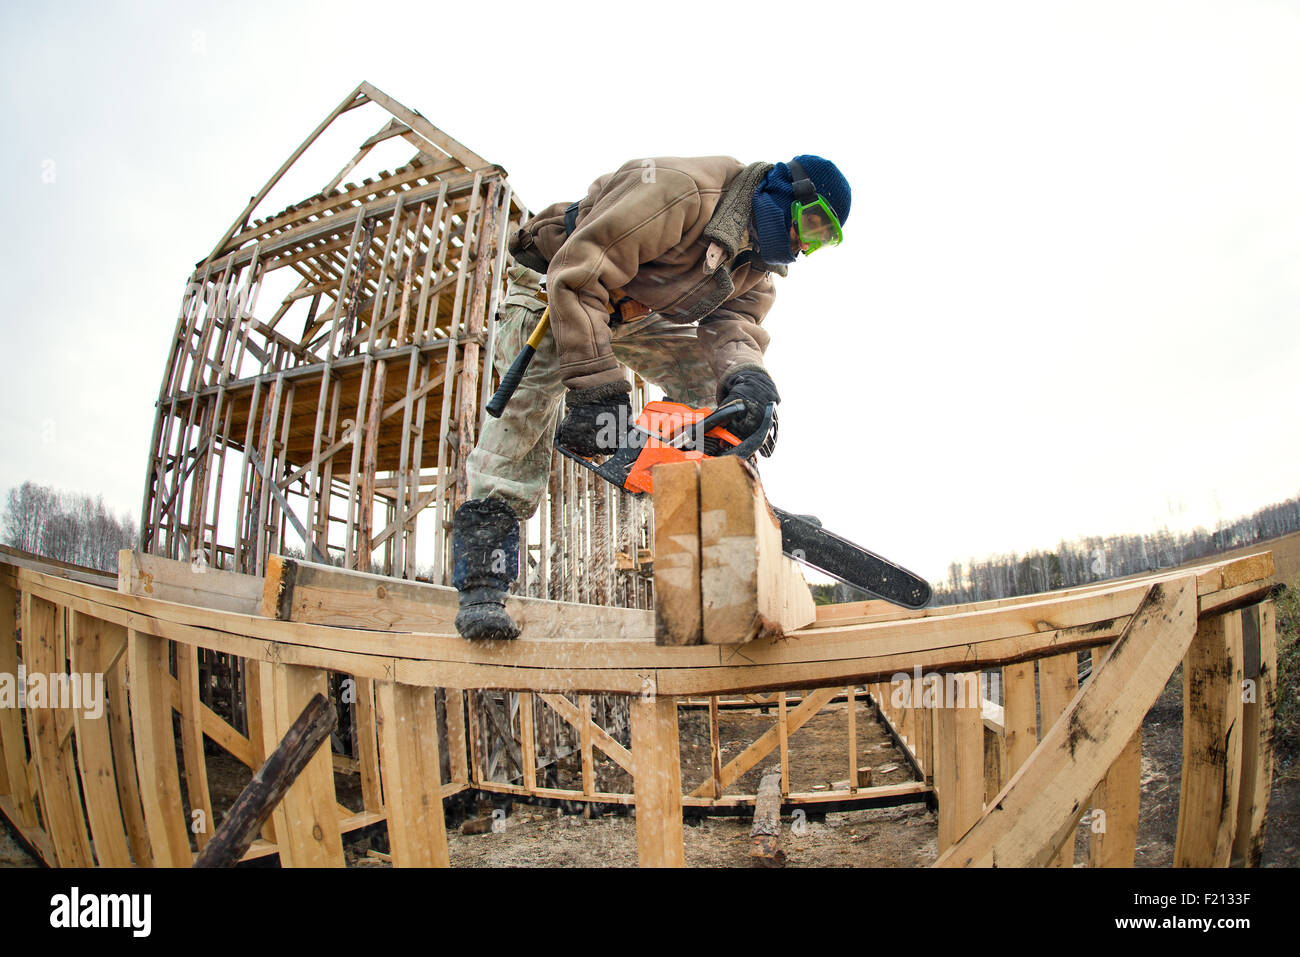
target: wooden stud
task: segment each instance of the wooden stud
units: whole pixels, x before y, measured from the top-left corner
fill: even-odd
[[[394,865],[400,867],[448,867],[449,861],[440,781],[434,689],[413,687],[381,680],[376,685],[376,705],[379,727],[379,740],[388,786],[386,790],[390,844]]]
[[[632,751],[636,769],[634,778],[638,856],[641,867],[681,867],[685,866],[682,821],[682,803],[677,703],[673,697],[635,697],[630,700]]]
[[[60,676],[66,677],[63,625],[64,609],[24,591],[21,599],[22,617],[23,657],[26,673],[26,714],[29,732],[28,741],[39,783],[41,816],[60,865],[66,867],[87,867],[93,865],[91,846],[81,808],[81,797],[71,741],[63,733],[71,730],[74,720],[60,698],[71,686],[59,687]]]
[[[317,751],[285,793],[279,805],[285,825],[283,834],[278,840],[282,867],[341,867],[345,864],[334,788],[333,765],[328,748]],[[288,733],[294,722],[317,694],[328,698],[327,673],[321,670],[274,663],[270,669],[274,688],[275,749]]]
[[[1243,667],[1241,611],[1235,611],[1201,620],[1183,663],[1184,718],[1183,723],[1183,750],[1178,827],[1174,858],[1175,867],[1227,867],[1235,836],[1241,762],[1242,694]]]
[[[74,711],[76,732],[77,762],[88,821],[98,865],[110,867],[128,867],[132,865],[119,798],[110,728],[106,675],[124,652],[127,639],[125,628],[74,612],[68,644],[71,669],[74,674],[97,676],[103,696],[98,701],[100,714],[94,716],[84,707]]]
[[[191,811],[191,831],[194,835],[199,851],[203,848],[216,828],[208,782],[203,736],[199,681],[198,650],[195,646],[178,646],[176,650],[177,680],[180,691],[181,742],[187,794]],[[194,819],[195,812],[200,812],[201,818]]]
[[[1272,779],[1277,678],[1276,610],[1274,602],[1270,600],[1248,607],[1243,613],[1243,659],[1241,765],[1238,819],[1232,852],[1233,864],[1258,867],[1262,857],[1267,809],[1272,787]]]
[[[983,805],[984,728],[981,720],[978,675],[970,672],[943,675],[943,700],[936,702],[935,785],[939,803],[938,828],[938,850],[941,855],[979,820]]]
[[[4,778],[0,783],[0,794],[4,794],[13,802],[18,819],[15,823],[25,828],[36,828],[38,820],[27,783],[26,760],[27,749],[23,732],[22,714],[15,701],[13,706],[0,707],[0,754],[3,758]],[[17,619],[18,611],[18,598],[16,590],[6,582],[0,579],[0,676],[18,675]]]
[[[1072,653],[1044,658],[1039,661],[1039,694],[1041,718],[1041,736],[1045,737],[1050,728],[1064,712],[1078,689],[1077,655]],[[1075,835],[1071,833],[1052,862],[1052,867],[1072,867],[1075,849]]]
[[[189,840],[189,819],[185,814],[180,792],[169,693],[168,641],[131,628],[128,632],[128,648],[131,682],[131,712],[136,764],[145,821],[155,867],[188,867],[193,863]]]

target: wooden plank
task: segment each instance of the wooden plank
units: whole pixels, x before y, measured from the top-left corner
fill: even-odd
[[[68,709],[62,708],[59,688],[54,683],[61,674],[66,676],[63,627],[64,610],[25,591],[21,598],[23,655],[26,672],[26,698],[25,711],[29,732],[28,741],[39,784],[41,818],[55,851],[59,865],[63,867],[90,867],[94,862],[84,817],[72,743],[62,733],[73,728],[73,718]]]
[[[1141,777],[1141,729],[1140,725],[1118,758],[1112,765],[1093,794],[1089,828],[1089,867],[1134,867],[1139,817]]]
[[[682,823],[682,797],[680,775],[680,749],[676,699],[667,696],[639,697],[630,698],[632,753],[635,762],[634,785],[639,865],[643,867],[683,867],[685,863]]]
[[[700,524],[702,639],[705,644],[739,644],[760,637],[778,637],[815,621],[817,609],[797,564],[782,554],[780,525],[768,508],[758,478],[735,456],[704,459],[700,464]]]
[[[778,728],[781,778],[783,793],[789,794],[789,717],[786,691],[778,691]],[[721,768],[716,773],[716,777],[719,783],[716,787],[720,798],[722,789],[721,780]]]
[[[180,695],[180,703],[182,756],[191,816],[191,832],[195,834],[196,843],[200,852],[216,828],[209,789],[202,726],[203,720],[199,681],[198,650],[195,646],[176,646],[177,676]],[[195,811],[201,812],[201,817],[195,818]]]
[[[1042,659],[1038,661],[1041,731],[1042,737],[1065,711],[1078,689],[1078,673],[1077,656],[1074,652]],[[1073,832],[1065,841],[1060,850],[1051,863],[1053,867],[1073,867],[1075,843]]]
[[[361,97],[363,87],[360,86],[331,111],[309,136],[300,144],[270,179],[250,200],[244,211],[233,223],[205,260],[210,261],[216,258],[223,252],[226,245],[247,222],[252,213],[284,174],[331,123],[343,113],[365,102]]]
[[[276,556],[269,558],[259,606],[262,616],[287,621],[387,631],[454,635],[459,596],[454,588],[369,574]],[[596,633],[605,638],[648,639],[654,634],[654,615],[642,609],[607,608],[511,596],[506,607],[521,629],[521,637],[586,637]]]
[[[1026,762],[1038,744],[1037,719],[1037,704],[1034,661],[1008,665],[1003,668],[1003,700],[1005,753],[1006,759],[1002,772],[1002,786]]]
[[[1246,609],[1243,618],[1243,689],[1240,791],[1238,801],[1238,819],[1232,854],[1233,863],[1253,867],[1259,866],[1262,855],[1267,811],[1272,785],[1277,676],[1276,607],[1271,599]]]
[[[189,867],[193,863],[189,842],[189,820],[185,814],[180,792],[169,693],[168,641],[131,628],[128,632],[128,648],[131,683],[131,713],[134,750],[142,807],[155,867]]]
[[[387,110],[409,127],[412,133],[464,164],[468,169],[478,169],[490,166],[488,162],[428,121],[423,115],[404,106],[367,82],[363,82],[357,90]]]
[[[711,762],[712,788],[712,797],[719,798],[723,795],[722,776],[721,742],[720,735],[718,700],[717,696],[710,696],[708,704],[709,730]]]
[[[780,846],[780,827],[782,788],[779,771],[773,770],[763,774],[756,797],[754,818],[750,833],[751,841],[750,857],[764,866],[771,867],[783,866],[786,857]]]
[[[449,635],[386,633],[341,627],[321,627],[168,603],[119,593],[18,568],[20,586],[76,610],[185,643],[256,660],[277,656],[283,661],[382,679],[396,674],[403,682],[425,685],[638,694],[651,673],[658,693],[676,695],[725,694],[888,680],[898,671],[989,668],[1028,660],[1046,653],[1107,645],[1123,631],[1141,600],[1131,585],[1063,600],[1048,598],[1030,604],[944,618],[926,618],[818,629],[815,640],[758,640],[740,649],[710,646],[658,647],[651,640],[570,639],[564,638],[520,639],[489,650]],[[1261,581],[1235,596],[1238,601],[1266,593],[1271,583]]]
[[[580,717],[579,726],[582,788],[584,794],[590,795],[595,792],[594,766],[592,749],[593,745],[592,695],[579,695],[578,709]]]
[[[119,590],[124,593],[143,596],[171,602],[248,614],[258,614],[262,601],[263,580],[257,577],[160,557],[129,549],[119,551]]]
[[[0,708],[0,753],[3,757],[5,776],[1,791],[13,802],[15,825],[27,828],[36,828],[38,819],[27,783],[26,767],[27,753],[22,722],[22,713],[15,700]],[[15,686],[19,663],[17,641],[18,598],[16,589],[7,581],[0,580],[0,675],[13,676]],[[11,689],[16,698],[17,688]]]
[[[105,675],[108,691],[109,730],[116,773],[118,801],[126,831],[132,859],[137,866],[148,866],[152,860],[150,841],[139,790],[132,736],[130,700],[127,678],[129,658],[129,641],[128,652],[121,655]],[[123,639],[127,638],[125,627],[123,626]]]
[[[258,765],[253,756],[253,749],[249,740],[208,707],[200,702],[200,724],[202,733],[250,769]]]
[[[447,867],[449,863],[440,779],[434,688],[418,688],[386,681],[376,683],[376,708],[386,787],[387,822],[394,866]]]
[[[1016,773],[979,820],[960,840],[941,855],[936,866],[1042,866],[1048,863],[1075,826],[1075,816],[1128,743],[1189,646],[1195,633],[1196,605],[1195,577],[1189,576],[1175,582],[1154,584],[1102,665],[1046,735],[1036,754]]]
[[[317,751],[284,794],[279,806],[284,810],[285,831],[277,834],[282,867],[341,867],[345,865],[334,785],[333,766],[328,747]],[[328,676],[326,671],[276,663],[271,669],[274,684],[276,749],[289,732],[295,720],[318,694],[328,699]]]
[[[1089,820],[1089,867],[1132,867],[1135,859],[1141,792],[1141,752],[1142,734],[1140,725],[1122,753],[1094,792]],[[1099,648],[1091,650],[1091,672],[1095,674],[1110,649]]]
[[[106,678],[101,678],[101,691],[104,696],[98,703],[100,713],[95,715],[82,708],[74,712],[78,766],[88,821],[98,865],[108,867],[125,867],[132,866],[119,798],[110,728]],[[77,613],[72,616],[69,650],[71,668],[74,673],[102,676],[109,672],[109,665],[126,645],[126,630],[122,627]]]
[[[369,811],[378,813],[384,811],[381,762],[379,752],[377,722],[374,699],[374,679],[358,676],[355,680],[355,712],[358,756],[362,788],[363,806]]]
[[[536,739],[534,719],[534,695],[530,692],[523,692],[519,694],[520,739],[522,762],[522,776],[525,790],[532,790],[537,786],[536,767]]]
[[[263,660],[263,656],[243,656],[247,659],[244,669],[246,711],[250,742],[255,763],[260,766],[272,755],[279,742],[275,732],[275,716],[274,685],[270,660]],[[284,810],[282,804],[277,804],[270,818],[263,822],[262,837],[267,843],[277,844],[277,834],[284,831]]]
[[[1188,649],[1183,668],[1183,751],[1178,828],[1174,857],[1174,867],[1226,867],[1229,863],[1238,819],[1237,806],[1241,765],[1243,649],[1241,611],[1236,611],[1200,621],[1195,638]]]
[[[936,732],[934,762],[934,776],[939,805],[938,824],[938,848],[940,855],[956,842],[979,819],[983,806],[984,727],[981,718],[979,684],[977,672],[943,675],[943,700],[936,702]]]
[[[458,688],[447,688],[446,693],[445,715],[451,782],[468,786],[470,780],[465,695],[463,690]]]
[[[857,742],[856,717],[857,710],[855,693],[856,687],[851,684],[847,689],[848,741],[848,754],[849,764],[848,771],[849,789],[852,791],[857,789],[859,761]]]
[[[985,724],[983,728],[983,766],[984,770],[983,803],[991,802],[1003,785],[1004,741],[1002,735]]]
[[[696,645],[702,642],[701,567],[699,527],[699,461],[688,461],[657,466],[653,471],[654,493],[655,640],[658,645]]]

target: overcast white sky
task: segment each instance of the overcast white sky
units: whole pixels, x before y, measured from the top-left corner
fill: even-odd
[[[1210,525],[1300,492],[1300,343],[1300,4],[1235,2],[580,4],[557,2],[515,4],[201,4],[6,4],[0,17],[3,110],[0,359],[0,491],[26,479],[96,495],[137,519],[154,403],[186,276],[290,151],[362,78],[372,82],[506,170],[530,207],[578,197],[593,178],[636,156],[730,154],[747,162],[816,152],[839,163],[855,190],[844,245],[793,265],[766,324],[773,336],[767,362],[782,393],[780,446],[763,471],[770,499],[939,580],[950,560],[1051,545],[1074,536]],[[328,153],[299,200],[341,165],[360,138]]]

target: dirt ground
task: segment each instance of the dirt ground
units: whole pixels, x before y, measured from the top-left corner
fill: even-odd
[[[459,812],[448,817],[451,864],[458,867],[632,867],[637,861],[635,820],[624,811],[586,816],[575,806],[562,808],[513,803],[500,831],[474,835],[461,834]],[[789,867],[927,867],[936,857],[937,816],[923,804],[805,815],[801,821],[784,815],[781,842]],[[1144,722],[1141,807],[1136,867],[1169,867],[1176,835],[1181,751],[1181,676],[1176,673]],[[816,790],[848,777],[846,703],[830,704],[791,737],[790,785],[793,790]],[[1279,754],[1270,804],[1264,867],[1300,867],[1300,766]],[[685,855],[688,867],[750,867],[749,815],[688,819],[684,831]],[[861,766],[873,766],[873,784],[899,783],[915,779],[908,764],[868,705],[859,701],[856,722]],[[683,711],[680,728],[684,788],[690,790],[709,775],[707,710]],[[724,762],[740,752],[775,722],[775,713],[723,710],[719,716]],[[244,767],[212,757],[209,764],[210,784],[218,813],[230,804],[250,775]],[[361,867],[386,867],[386,835],[381,827],[346,836],[348,863]],[[37,866],[5,828],[0,827],[0,868]],[[627,775],[609,761],[597,765],[599,789],[627,789]],[[737,787],[752,794],[764,770],[779,764],[775,752],[742,778]],[[360,806],[355,775],[336,775],[343,805]],[[568,761],[559,770],[559,786],[576,786],[578,767]],[[1087,860],[1086,829],[1081,827],[1075,862]]]

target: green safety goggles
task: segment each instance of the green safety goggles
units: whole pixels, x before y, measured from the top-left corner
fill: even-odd
[[[801,243],[809,246],[805,253],[810,255],[824,245],[838,245],[843,239],[841,224],[828,203],[817,192],[815,186],[797,161],[792,160],[788,165],[791,171],[795,198],[791,208],[791,218]]]

